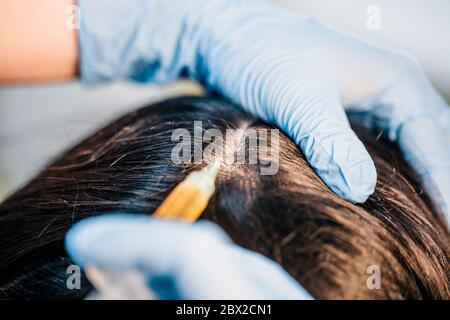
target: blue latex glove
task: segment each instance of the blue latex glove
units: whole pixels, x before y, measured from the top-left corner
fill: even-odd
[[[137,269],[147,278],[151,290],[158,298],[181,299],[311,299],[309,294],[275,262],[259,254],[242,248],[234,244],[220,228],[212,223],[203,221],[191,225],[179,222],[156,220],[147,216],[115,215],[86,219],[75,225],[66,236],[66,248],[72,259],[82,268],[87,263],[92,263],[99,267],[121,270]]]
[[[414,59],[404,54],[389,50],[347,35],[308,17],[293,13],[262,0],[80,0],[81,9],[80,50],[81,58],[80,67],[82,80],[89,83],[118,78],[165,83],[185,74],[200,81],[208,87],[219,92],[252,113],[284,130],[298,145],[315,171],[332,190],[342,197],[354,202],[364,202],[373,191],[376,181],[376,173],[373,162],[364,147],[349,126],[345,110],[358,113],[367,125],[386,131],[390,139],[398,143],[406,158],[420,176],[425,186],[443,210],[448,212],[450,200],[450,113],[448,105],[432,86]]]

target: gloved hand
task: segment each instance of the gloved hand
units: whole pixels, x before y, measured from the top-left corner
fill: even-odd
[[[131,215],[116,215],[85,219],[74,226],[66,235],[66,248],[73,261],[82,267],[91,262],[99,267],[121,270],[137,269],[147,278],[151,291],[161,299],[311,299],[309,294],[275,262],[259,254],[242,248],[234,244],[218,226],[204,220],[191,225],[175,221],[156,220],[147,216]]]
[[[389,50],[344,34],[311,18],[294,13],[262,0],[107,0],[80,0],[81,9],[80,50],[81,58],[80,67],[82,80],[89,83],[116,78],[132,78],[139,81],[168,82],[184,74],[200,81],[209,88],[217,91],[254,114],[284,130],[298,145],[315,171],[332,190],[342,197],[354,202],[364,202],[373,191],[376,181],[376,173],[373,162],[362,144],[351,130],[344,109],[358,113],[369,126],[386,131],[390,139],[398,143],[406,158],[421,177],[424,184],[444,210],[448,210],[450,199],[450,111],[448,105],[432,86],[414,59],[404,54]]]

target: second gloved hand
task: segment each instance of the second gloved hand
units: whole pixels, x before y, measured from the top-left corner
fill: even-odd
[[[82,267],[89,263],[101,268],[127,271],[131,269],[140,271],[145,277],[152,292],[158,299],[310,299],[311,297],[290,275],[274,262],[259,254],[242,248],[234,244],[219,227],[209,222],[199,222],[192,225],[174,221],[155,220],[146,216],[116,215],[91,218],[81,221],[70,230],[66,237],[66,248],[72,259]]]
[[[314,19],[299,15],[262,0],[131,0],[80,0],[81,12],[80,46],[81,58],[81,78],[88,83],[118,78],[131,78],[139,81],[168,82],[182,75],[187,75],[200,81],[209,88],[219,92],[252,113],[284,130],[298,145],[313,168],[326,184],[340,196],[354,202],[364,202],[374,189],[376,181],[375,167],[365,148],[350,128],[345,111],[356,113],[368,126],[386,131],[390,139],[398,143],[406,158],[421,177],[423,182],[443,210],[448,210],[450,199],[450,111],[447,104],[434,89],[414,59],[344,34]]]

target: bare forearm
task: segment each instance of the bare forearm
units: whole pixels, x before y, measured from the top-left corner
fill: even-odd
[[[67,26],[67,20],[70,16],[66,9],[75,4],[75,0],[1,0],[0,5],[0,82],[48,81],[69,79],[76,76],[77,70],[78,50],[77,46],[76,29]]]

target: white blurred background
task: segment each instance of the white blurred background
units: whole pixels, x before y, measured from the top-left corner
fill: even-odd
[[[95,129],[122,114],[146,103],[182,93],[197,92],[198,88],[187,82],[181,82],[165,87],[147,86],[119,83],[93,88],[84,88],[76,81],[54,85],[0,86],[0,200],[5,197],[36,174],[52,159],[59,153]],[[355,33],[371,38],[383,44],[410,52],[417,57],[437,88],[448,98],[450,94],[450,20],[448,16],[450,9],[450,0],[378,0],[374,1],[362,0],[274,0],[292,9],[315,16]],[[377,5],[381,12],[380,29],[369,29],[366,24],[368,16],[367,8],[372,5]]]

